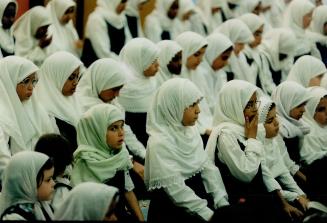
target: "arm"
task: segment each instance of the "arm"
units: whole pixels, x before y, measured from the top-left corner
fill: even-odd
[[[126,199],[128,204],[134,213],[136,217],[139,221],[144,222],[144,218],[141,210],[137,199],[133,191],[126,191],[124,195]]]
[[[299,219],[303,217],[303,213],[299,210],[288,203],[283,196],[279,190],[277,190],[276,192],[275,190],[277,197],[278,197],[283,209],[283,210],[291,220],[292,219],[294,218]]]
[[[144,160],[145,158],[146,150],[142,143],[140,143],[131,129],[129,125],[125,124],[124,127],[125,133],[125,137],[126,145],[127,145],[129,150],[133,153],[133,155],[137,156],[143,159]]]

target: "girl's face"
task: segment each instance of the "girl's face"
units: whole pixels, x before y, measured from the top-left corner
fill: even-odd
[[[15,19],[16,13],[16,4],[12,3],[9,3],[5,9],[1,22],[2,22],[2,28],[5,29],[10,29],[13,24]]]
[[[202,61],[204,55],[206,50],[206,46],[204,47],[203,47],[195,53],[187,58],[186,67],[190,70],[195,70]]]
[[[117,87],[101,91],[99,95],[99,97],[104,103],[108,103],[109,101],[109,103],[115,98],[119,96],[119,93],[121,89],[124,86],[119,86]]]
[[[247,104],[244,110],[243,109],[244,118],[249,118],[250,123],[255,116],[256,116],[258,109],[259,105],[259,101],[257,101],[257,97],[256,93],[253,93],[253,94]]]
[[[52,167],[52,168],[48,170],[44,170],[43,175],[44,176],[42,181],[41,184],[38,182],[40,185],[37,189],[37,196],[39,201],[47,201],[52,199],[52,196],[54,191],[54,187],[55,183],[53,179],[54,167]]]
[[[316,86],[320,86],[322,78],[323,78],[324,74],[321,74],[317,76],[310,79],[309,86],[309,87]]]
[[[327,35],[327,21],[324,25],[323,29],[324,33],[324,35]]]
[[[232,49],[230,50],[225,51],[220,55],[213,61],[211,66],[214,71],[216,71],[224,67],[228,64],[228,60],[232,52]]]
[[[168,70],[173,74],[179,75],[181,73],[182,67],[182,51],[181,51],[177,53],[171,60],[167,66]]]
[[[327,96],[326,96],[322,98],[316,108],[314,116],[314,120],[321,126],[323,127],[327,125]]]
[[[60,20],[61,24],[65,25],[66,24],[71,20],[74,18],[75,8],[76,7],[72,6],[68,8],[65,12],[63,16],[62,16]]]
[[[116,13],[119,14],[120,14],[125,10],[128,0],[121,0],[120,4],[118,4],[118,6],[116,8]]]
[[[195,103],[184,110],[182,124],[185,126],[191,126],[195,125],[196,122],[198,118],[199,112],[200,114],[199,102],[197,102]]]
[[[249,44],[251,48],[254,48],[260,45],[262,40],[262,37],[264,26],[263,24],[260,28],[253,33],[255,40],[251,43]]]
[[[303,103],[294,108],[290,110],[290,115],[289,113],[290,117],[291,117],[297,120],[301,119],[301,116],[302,118],[304,111],[305,113],[305,108],[306,102]]]
[[[308,13],[303,16],[303,22],[302,20],[303,25],[303,29],[305,29],[309,27],[310,23],[311,23],[313,10],[312,11]]]
[[[144,76],[146,77],[150,77],[155,76],[159,69],[159,65],[158,60],[157,58],[147,69],[143,71]]]
[[[236,56],[238,56],[240,52],[244,49],[245,44],[243,43],[235,43],[234,46],[234,52]]]
[[[21,102],[28,100],[32,95],[33,91],[34,88],[38,80],[37,81],[36,73],[33,73],[27,77],[22,81],[16,85],[16,91],[19,98]]]
[[[124,142],[124,122],[125,121],[121,120],[113,123],[107,128],[106,141],[109,147],[114,150],[119,150],[121,149]]]
[[[264,126],[266,133],[266,138],[272,138],[278,135],[279,129],[279,124],[277,116],[276,107],[273,107],[268,113],[265,123],[264,122]]]
[[[73,71],[73,73],[69,76],[64,85],[62,89],[62,94],[65,96],[69,96],[73,95],[75,91],[80,78],[80,68],[78,67],[77,69]]]
[[[43,39],[47,37],[47,34],[49,25],[44,25],[46,26],[39,27],[36,32],[35,34],[35,38],[41,40],[39,39]]]
[[[178,0],[175,0],[172,4],[167,13],[167,16],[171,19],[173,19],[177,16],[179,8],[179,4]]]

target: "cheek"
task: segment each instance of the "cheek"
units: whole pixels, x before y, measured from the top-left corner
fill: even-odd
[[[316,113],[314,117],[315,120],[318,124],[323,125],[327,125],[327,115],[324,113]]]

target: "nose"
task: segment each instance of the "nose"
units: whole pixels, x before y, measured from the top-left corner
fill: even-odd
[[[119,89],[118,91],[115,91],[114,94],[115,97],[118,97],[120,93]]]

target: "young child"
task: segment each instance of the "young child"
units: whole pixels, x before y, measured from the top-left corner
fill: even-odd
[[[288,75],[287,80],[292,81],[294,81],[300,84],[304,87],[320,86],[322,78],[327,71],[325,64],[321,61],[321,60],[309,55],[306,55],[299,58],[292,67]]]
[[[67,197],[62,203],[59,208],[55,213],[54,220],[61,221],[65,220],[66,221],[116,221],[118,220],[115,215],[115,208],[118,202],[119,196],[118,189],[101,183],[86,182],[78,185],[72,189],[69,193]]]
[[[118,108],[113,105],[107,104],[100,104],[92,107],[82,116],[77,126],[77,132],[78,148],[74,153],[74,165],[72,173],[72,182],[74,186],[86,181],[90,181],[94,182],[103,183],[119,188],[121,198],[117,215],[119,220],[125,222],[144,221],[137,199],[133,191],[134,187],[128,171],[132,168],[132,163],[124,143],[124,118],[123,114]],[[132,213],[132,216],[126,212],[125,205],[127,205]]]
[[[21,56],[26,58],[34,62],[37,66],[41,66],[43,62],[52,52],[49,46],[52,41],[52,36],[48,36],[48,28],[51,23],[50,17],[46,8],[42,6],[37,6],[30,9],[26,12],[14,23],[13,28],[13,32],[15,39],[15,55]]]
[[[58,134],[45,134],[40,138],[35,146],[35,151],[38,152],[43,153],[47,155],[53,160],[54,166],[54,170],[53,179],[55,182],[54,190],[55,189],[53,197],[51,203],[55,213],[58,209],[59,205],[67,196],[68,192],[72,189],[70,181],[70,174],[72,168],[73,154],[73,150],[71,145],[67,139],[62,136]]]
[[[292,219],[299,221],[304,217],[304,215],[308,208],[308,204],[309,200],[307,199],[305,194],[296,183],[284,163],[279,144],[277,140],[279,128],[279,124],[277,116],[276,107],[275,103],[268,97],[260,97],[259,118],[259,128],[259,132],[258,137],[263,144],[264,148],[264,159],[262,162],[262,172],[264,181],[267,188],[268,192],[276,193],[280,201],[281,207],[284,212],[284,221],[288,222]]]
[[[227,200],[227,195],[218,169],[209,160],[203,148],[203,144],[198,130],[194,126],[198,118],[200,112],[199,107],[199,103],[202,98],[202,94],[198,89],[190,80],[179,78],[173,78],[165,82],[158,90],[152,102],[147,121],[147,131],[150,136],[147,148],[145,168],[145,180],[148,190],[152,191],[153,195],[150,204],[148,216],[148,222],[167,222],[171,221],[180,222],[196,222],[209,221],[213,216],[215,209],[229,204]]]
[[[70,142],[75,150],[77,148],[76,135],[76,130],[75,128],[82,113],[80,106],[74,93],[76,89],[79,80],[82,67],[81,61],[76,57],[70,53],[64,51],[60,51],[53,54],[46,59],[40,69],[40,82],[38,86],[35,90],[38,97],[50,116],[55,118],[60,134],[70,141]]]
[[[0,34],[0,52],[3,58],[4,57],[15,54],[14,53],[14,38],[12,32],[12,26],[14,22],[15,16],[16,18],[17,8],[18,6],[16,1],[14,0],[4,0],[0,1],[0,16],[1,20],[0,25],[1,23]]]
[[[14,155],[6,168],[3,179],[3,186],[0,203],[0,208],[1,220],[13,220],[17,221],[21,220],[30,221],[51,221],[53,218],[53,211],[47,202],[51,200],[55,184],[52,178],[54,170],[53,162],[49,157],[44,154],[32,151],[23,151]]]
[[[146,119],[146,114],[150,105],[152,98],[156,91],[157,87],[155,76],[159,69],[158,59],[159,53],[159,48],[151,41],[145,38],[134,38],[127,43],[123,48],[120,54],[120,58],[127,66],[130,70],[131,75],[128,76],[126,83],[121,90],[118,99],[119,103],[123,106],[126,112],[126,122],[131,128],[136,135],[139,141],[146,147],[148,136],[145,129]]]

